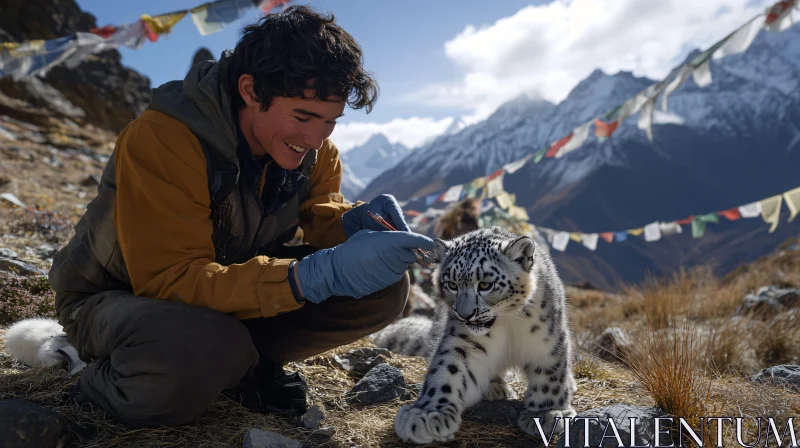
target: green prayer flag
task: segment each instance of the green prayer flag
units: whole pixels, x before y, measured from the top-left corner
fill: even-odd
[[[533,157],[533,161],[535,164],[540,162],[548,150],[548,148],[544,148],[534,153]]]
[[[695,216],[692,222],[692,234],[693,238],[700,238],[704,236],[706,225],[710,223],[719,223],[719,216],[715,213],[710,213],[710,214]]]

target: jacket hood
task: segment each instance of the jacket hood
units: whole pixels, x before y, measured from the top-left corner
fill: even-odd
[[[170,81],[154,89],[149,108],[162,112],[184,123],[197,137],[205,142],[225,159],[231,162],[239,170],[237,155],[237,131],[233,115],[231,98],[226,91],[228,72],[232,51],[226,50],[218,62],[205,61],[193,66],[183,80]]]

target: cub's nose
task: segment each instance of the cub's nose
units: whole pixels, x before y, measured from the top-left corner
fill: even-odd
[[[473,309],[469,315],[465,316],[459,313],[459,311],[455,308],[452,309],[454,317],[459,321],[462,322],[466,322],[470,320],[477,312],[477,310]]]

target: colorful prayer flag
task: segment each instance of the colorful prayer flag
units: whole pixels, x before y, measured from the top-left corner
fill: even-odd
[[[747,23],[732,33],[718,49],[713,54],[713,59],[718,59],[735,54],[741,53],[747,50],[764,25],[764,22],[759,17],[755,17]]]
[[[158,15],[152,17],[146,14],[141,16],[140,18],[146,25],[156,38],[161,35],[169,33],[176,24],[185,17],[188,11],[180,11],[178,12]],[[150,41],[155,41],[156,39],[151,38]]]
[[[710,70],[710,59],[707,59],[701,64],[693,70],[692,75],[694,81],[698,87],[704,87],[712,83],[712,74]]]
[[[582,244],[590,250],[595,251],[597,246],[598,240],[598,234],[594,233],[595,234],[583,234],[582,239]]]
[[[658,222],[654,222],[649,224],[644,227],[644,233],[645,241],[649,242],[658,241],[661,237],[660,226]]]
[[[766,10],[766,16],[764,22],[764,27],[771,31],[783,31],[792,25],[790,15],[792,9],[797,6],[797,0],[783,0],[775,3]]]
[[[503,188],[504,172],[501,170],[499,170],[500,175],[495,177],[489,176],[492,178],[487,182],[485,190],[486,190],[486,198],[494,198],[499,194],[504,191]]]
[[[533,156],[532,155],[528,155],[523,158],[519,160],[510,163],[503,166],[503,170],[508,173],[512,174],[522,168]]]
[[[611,137],[618,127],[620,122],[617,120],[610,122],[605,122],[600,119],[595,119],[594,123],[595,125],[595,135],[601,142]]]
[[[760,201],[762,210],[762,219],[767,223],[772,224],[768,233],[773,233],[777,227],[779,222],[780,213],[783,197],[782,195],[777,195]]]
[[[614,233],[612,232],[604,232],[599,234],[600,237],[608,243],[612,243],[614,239]]]
[[[792,222],[797,215],[800,210],[800,186],[783,194],[783,197],[790,211],[790,216],[787,222]]]
[[[762,207],[761,202],[755,202],[745,205],[739,207],[739,211],[742,218],[755,218],[761,216],[762,211]]]
[[[570,235],[566,232],[558,232],[554,235],[552,244],[552,248],[563,252],[566,248],[570,240]]]
[[[283,6],[286,7],[290,0],[265,0],[260,7],[262,12],[265,14],[269,14],[271,10],[279,6]]]
[[[557,159],[579,148],[587,140],[592,122],[588,122],[576,128],[575,128],[571,134],[572,137],[560,148],[555,155]]]
[[[533,154],[533,163],[538,164],[546,154],[548,152],[549,148],[544,148],[540,150]]]
[[[461,193],[463,189],[463,185],[457,185],[449,188],[444,194],[442,198],[442,202],[454,202],[459,200]]]
[[[682,229],[681,225],[676,222],[661,222],[659,225],[660,231],[662,236],[668,236],[676,234],[682,234]]]
[[[200,34],[204,36],[221,31],[225,26],[230,24],[242,17],[251,9],[254,7],[252,0],[219,0],[201,5],[191,10],[192,19]]]
[[[560,139],[551,145],[551,146],[547,151],[544,157],[548,158],[552,158],[556,156],[563,146],[564,147],[569,141],[573,135],[571,132],[570,134]]]
[[[678,71],[673,79],[666,87],[663,94],[662,99],[662,111],[667,111],[667,99],[669,95],[673,92],[687,79],[692,75],[692,67],[688,64],[681,67]]]
[[[741,219],[741,214],[738,207],[734,208],[723,211],[718,212],[718,215],[724,217],[730,221],[735,221]]]
[[[614,232],[614,236],[616,241],[619,242],[623,242],[627,240],[628,238],[628,233],[626,232]]]
[[[581,242],[582,240],[582,233],[578,232],[572,232],[570,233],[569,234],[569,238],[573,241],[577,242]]]
[[[699,215],[695,216],[692,222],[692,234],[694,238],[700,238],[704,235],[707,224],[712,223],[718,223],[719,219],[716,213],[709,213],[711,214]]]
[[[643,228],[637,228],[635,229],[631,229],[627,231],[630,235],[637,236],[639,236],[643,234],[644,230]]]

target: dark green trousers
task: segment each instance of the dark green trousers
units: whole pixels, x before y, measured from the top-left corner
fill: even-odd
[[[70,340],[76,347],[84,360],[93,360],[81,374],[80,387],[87,398],[121,420],[135,427],[171,426],[190,422],[200,415],[226,389],[234,388],[262,356],[279,363],[300,360],[355,341],[388,325],[401,314],[408,296],[409,282],[407,274],[400,282],[364,298],[333,297],[318,305],[308,303],[298,310],[274,317],[241,321],[220,312],[183,303],[144,298],[122,290],[106,291],[89,297],[69,322],[62,322]]]

